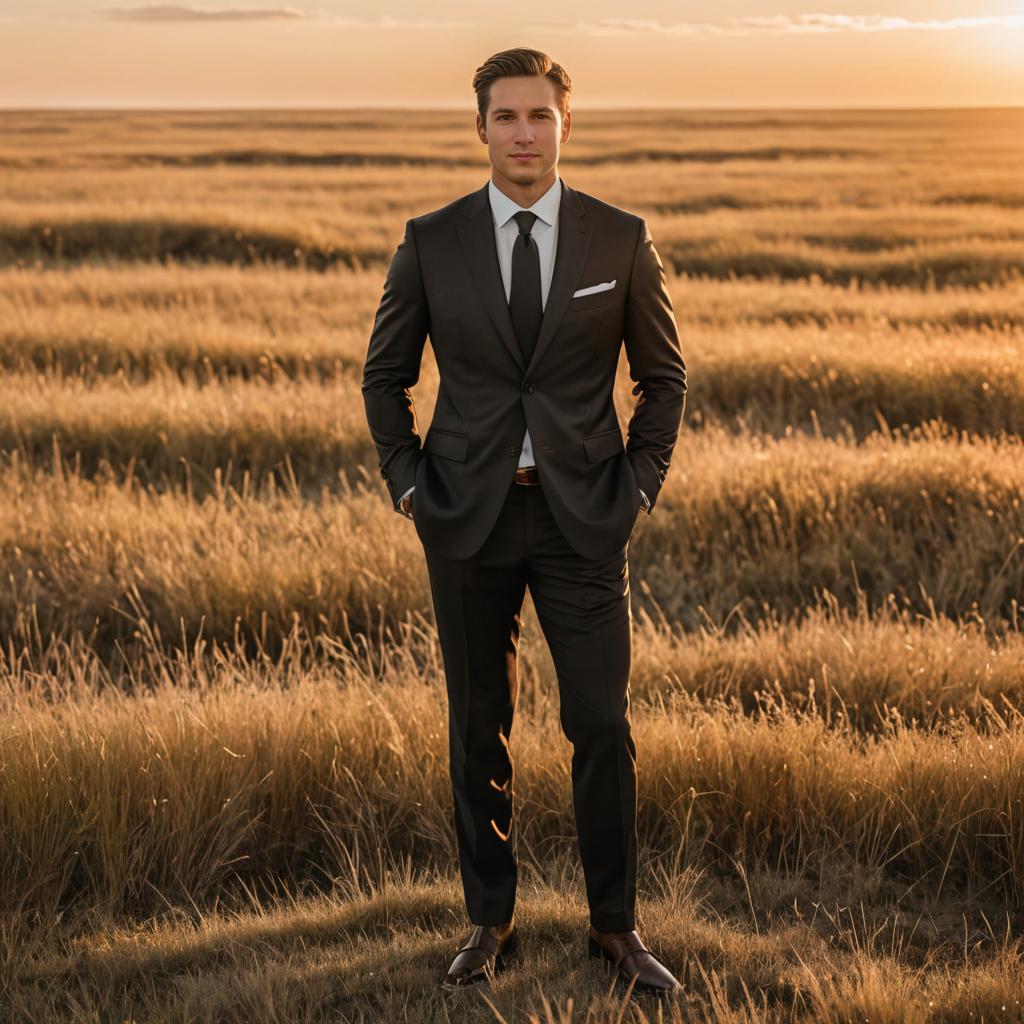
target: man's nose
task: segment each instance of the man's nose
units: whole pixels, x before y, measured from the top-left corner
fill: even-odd
[[[533,142],[533,134],[532,127],[528,122],[524,123],[521,122],[517,127],[517,130],[515,136],[516,141],[529,142]]]

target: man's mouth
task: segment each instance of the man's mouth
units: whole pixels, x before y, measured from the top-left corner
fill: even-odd
[[[512,158],[524,162],[528,161],[527,160],[535,158],[538,154],[523,154],[515,153],[517,154],[512,154]]]

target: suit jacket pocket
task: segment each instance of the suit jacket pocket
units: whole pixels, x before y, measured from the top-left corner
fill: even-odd
[[[588,294],[571,299],[568,309],[573,311],[594,309],[610,305],[618,299],[617,289],[610,289],[604,291]]]
[[[583,444],[588,461],[594,463],[604,460],[623,450],[624,446],[620,429],[618,427],[604,431],[583,438]]]
[[[466,461],[470,439],[468,434],[434,428],[429,428],[424,443],[424,448],[434,454],[457,461],[462,462]]]

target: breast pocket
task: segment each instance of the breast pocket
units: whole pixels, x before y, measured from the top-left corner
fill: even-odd
[[[568,308],[572,311],[582,311],[610,306],[618,300],[618,287],[605,291],[584,295],[571,299]]]

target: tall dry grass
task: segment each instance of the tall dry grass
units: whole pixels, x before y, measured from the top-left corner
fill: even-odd
[[[1023,1021],[1020,601],[1024,586],[1021,353],[1024,324],[1024,195],[1019,180],[1024,121],[1019,111],[580,112],[560,170],[568,184],[647,217],[665,264],[690,376],[687,416],[655,516],[639,523],[630,546],[633,635],[632,705],[640,774],[641,932],[686,982],[685,999],[662,1018],[642,1002],[628,1008],[583,953],[586,907],[576,851],[556,674],[529,595],[524,612],[515,732],[524,961],[474,1004],[446,1005],[435,988],[465,923],[450,821],[444,676],[415,528],[389,509],[356,388],[386,265],[407,218],[443,205],[486,181],[484,153],[461,114],[425,112],[37,112],[0,112],[0,1018],[13,1021],[514,1020]],[[415,396],[421,433],[430,422],[438,377],[428,343]],[[633,410],[625,358],[614,391],[622,425]]]
[[[148,1016],[232,1020],[268,1011],[310,1021],[326,1011],[382,1013],[399,999],[416,1018],[440,1011],[433,973],[460,918],[461,898],[452,879],[443,673],[431,630],[413,626],[387,649],[328,646],[317,671],[292,671],[292,660],[173,661],[151,647],[152,686],[129,694],[59,681],[45,697],[25,678],[7,677],[2,702],[20,723],[0,783],[6,835],[0,902],[8,912],[2,988],[15,1012],[63,1019],[101,1005]],[[886,998],[893,1019],[949,1019],[966,1007],[1013,1020],[1021,973],[1014,904],[1021,875],[1019,711],[989,707],[979,722],[955,715],[941,731],[920,729],[893,716],[871,737],[767,697],[754,715],[729,704],[679,696],[636,704],[632,714],[639,751],[644,931],[687,981],[686,1019],[753,1006],[760,1020],[846,1020],[851,1006],[869,1014]],[[574,999],[602,1020],[620,1003],[581,955],[585,902],[573,845],[566,744],[552,700],[517,716],[510,744],[518,764],[516,843],[523,874],[518,918],[530,944],[522,971],[502,978],[492,996],[505,1013],[526,998],[530,978],[543,985],[544,998]],[[30,925],[54,920],[59,948]]]
[[[749,618],[799,617],[802,608],[829,594],[849,608],[864,599],[872,609],[891,601],[922,614],[975,615],[996,635],[1019,615],[1024,569],[1024,465],[1019,438],[957,435],[938,425],[903,436],[877,434],[864,441],[796,436],[774,439],[710,429],[685,437],[659,502],[659,515],[639,525],[630,541],[632,581],[649,589],[665,616],[691,629],[706,619],[724,625],[740,611]],[[90,632],[104,650],[134,634],[134,617],[124,613],[136,605],[163,637],[255,635],[276,646],[297,619],[307,628],[335,629],[345,614],[357,629],[366,629],[369,610],[382,605],[392,616],[431,609],[426,573],[413,524],[395,515],[369,470],[358,464],[318,494],[305,493],[293,478],[285,487],[239,475],[227,481],[219,471],[196,493],[188,487],[157,490],[135,480],[49,470],[15,461],[1,472],[0,523],[0,621],[8,631],[23,634],[29,621],[45,635]]]
[[[250,660],[228,655],[211,665],[198,656],[174,662],[151,646],[150,683],[127,691],[54,678],[46,695],[38,695],[25,672],[4,674],[5,715],[19,724],[6,738],[5,770],[0,780],[5,843],[0,903],[9,913],[87,907],[128,914],[153,914],[165,899],[208,903],[228,881],[265,877],[291,880],[343,869],[343,851],[374,851],[388,862],[443,869],[454,853],[445,808],[450,800],[444,677],[432,630],[410,622],[396,651],[324,642],[320,666],[295,673],[292,653],[256,668]],[[766,687],[750,712],[737,702],[671,690],[633,703],[641,787],[639,828],[650,857],[673,855],[698,866],[793,872],[807,881],[856,864],[858,894],[866,898],[912,886],[916,898],[938,899],[943,891],[1015,904],[1024,874],[1021,816],[1024,722],[1016,707],[984,701],[974,720],[956,713],[923,727],[892,710],[868,733],[841,714],[824,717],[813,704],[800,708]],[[559,728],[557,692],[546,692],[518,714],[511,744],[517,770],[518,841],[524,862],[538,868],[550,856],[574,853],[566,741]]]

